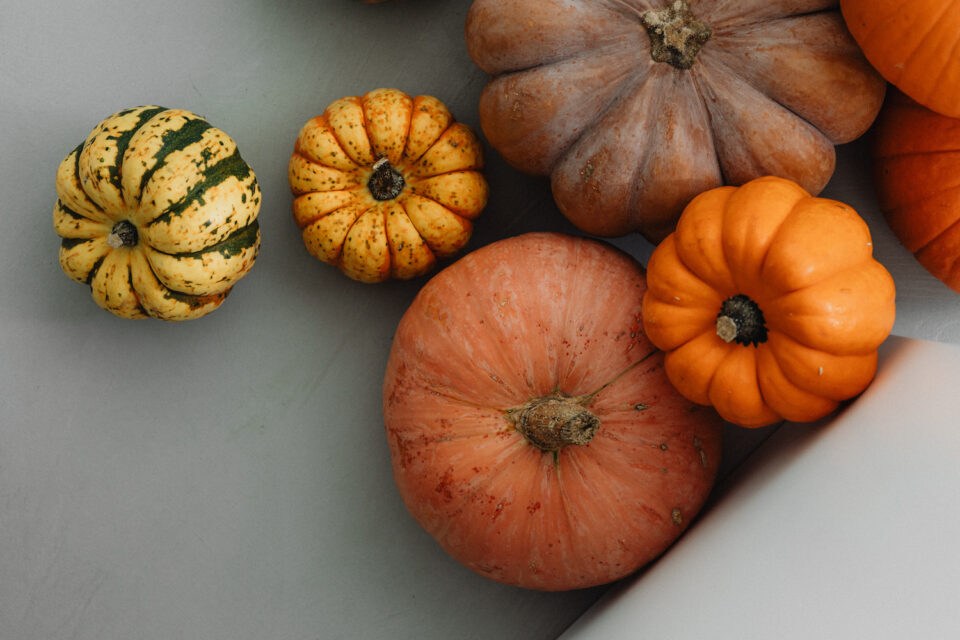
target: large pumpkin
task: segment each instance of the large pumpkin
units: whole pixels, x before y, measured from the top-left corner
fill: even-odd
[[[384,419],[398,490],[413,517],[457,560],[487,578],[529,588],[560,591],[608,582],[630,573],[659,554],[686,528],[703,503],[713,483],[721,451],[721,420],[711,409],[694,407],[673,389],[663,372],[663,355],[646,339],[640,324],[640,305],[645,286],[643,269],[628,256],[598,241],[540,232],[499,241],[465,256],[427,282],[403,317],[395,336],[383,386]]]
[[[873,258],[870,230],[854,209],[837,201],[812,197],[794,182],[768,176],[737,187],[721,187],[697,196],[684,211],[674,232],[655,249],[648,263],[648,290],[644,298],[643,323],[650,340],[666,352],[666,374],[682,394],[694,402],[714,406],[725,419],[748,428],[762,426],[784,419],[803,422],[817,419],[831,413],[841,401],[857,395],[872,381],[876,370],[878,346],[885,340],[894,323],[894,282],[884,267]]]
[[[56,177],[57,201],[54,211],[54,228],[61,237],[60,266],[72,279],[90,285],[94,301],[119,317],[182,320],[203,316],[220,306],[235,283],[251,269],[259,251],[260,237],[257,217],[261,199],[256,177],[229,136],[192,112],[153,106],[143,106],[121,111],[103,120],[60,164]]]
[[[916,101],[937,112],[954,117],[960,116],[960,3],[955,0],[840,0],[841,9],[849,29],[871,63],[889,81]]]
[[[874,181],[879,203],[891,228],[902,243],[928,271],[960,294],[960,119],[943,116],[922,106],[898,91],[891,91],[877,124],[874,142]]]
[[[482,173],[483,157],[480,141],[467,125],[457,122],[444,104],[432,96],[410,96],[396,89],[379,89],[365,95],[342,98],[329,105],[322,114],[309,120],[299,132],[289,164],[289,182],[294,195],[293,212],[307,250],[322,261],[337,266],[349,277],[364,282],[379,282],[390,278],[409,279],[432,270],[439,259],[448,258],[462,249],[472,235],[472,221],[487,204],[488,186]]]
[[[657,242],[672,230],[681,210],[695,194],[724,183],[736,185],[767,174],[786,176],[816,194],[825,186],[835,169],[835,145],[859,137],[873,121],[881,105],[885,84],[864,58],[845,27],[833,0],[475,0],[468,14],[465,34],[472,59],[493,77],[480,96],[480,121],[486,137],[511,165],[527,173],[550,176],[554,196],[561,211],[583,231],[611,237],[637,231]]]

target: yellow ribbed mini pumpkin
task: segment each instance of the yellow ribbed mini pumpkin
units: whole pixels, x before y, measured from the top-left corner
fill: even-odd
[[[378,89],[360,97],[344,97],[330,104],[322,115],[312,118],[300,130],[289,165],[289,181],[294,196],[293,213],[307,250],[318,259],[336,266],[353,280],[376,283],[390,278],[409,279],[429,272],[438,260],[455,254],[469,241],[475,219],[487,203],[488,186],[483,174],[483,154],[479,139],[467,125],[456,122],[446,106],[433,96],[410,96],[396,89]]]

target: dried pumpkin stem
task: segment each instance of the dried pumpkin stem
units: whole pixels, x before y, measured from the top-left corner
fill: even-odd
[[[565,446],[573,444],[582,445],[587,444],[594,436],[600,424],[599,418],[583,405],[583,399],[555,393],[550,395],[533,399],[521,406],[508,412],[517,430],[532,444],[545,452],[556,452]]]
[[[402,191],[405,185],[405,181],[401,174],[390,165],[388,158],[384,157],[376,161],[372,167],[373,172],[367,184],[368,188],[375,199],[379,201],[391,200],[397,197]]]
[[[746,295],[738,294],[727,299],[722,305],[717,318],[716,327],[717,335],[728,343],[733,341],[745,346],[752,344],[756,346],[766,341],[767,337],[767,329],[762,311],[756,303]]]
[[[138,233],[136,227],[128,221],[122,220],[115,224],[107,238],[107,243],[111,248],[131,247],[136,246],[138,242]]]
[[[641,15],[641,20],[650,37],[652,58],[658,62],[666,62],[678,69],[690,69],[703,45],[711,38],[712,31],[709,26],[695,19],[686,0],[675,0],[671,5],[663,9],[647,11]]]

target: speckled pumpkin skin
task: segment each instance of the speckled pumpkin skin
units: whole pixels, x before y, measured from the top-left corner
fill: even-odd
[[[742,184],[761,175],[777,175],[794,180],[814,195],[822,190],[835,170],[835,144],[851,141],[867,130],[880,109],[886,83],[865,59],[847,31],[835,0],[688,0],[689,12],[712,32],[687,70],[653,60],[644,14],[680,4],[670,0],[475,0],[469,11],[465,34],[469,53],[478,66],[493,76],[479,99],[480,124],[488,141],[510,164],[526,173],[549,176],[558,207],[581,230],[606,237],[637,231],[656,243],[672,231],[683,207],[699,192],[725,184]]]
[[[564,590],[606,583],[629,574],[662,553],[689,524],[702,505],[714,481],[721,452],[721,420],[713,410],[686,402],[669,383],[663,369],[663,354],[648,341],[641,328],[641,300],[646,287],[643,269],[632,258],[601,242],[554,233],[533,233],[501,240],[468,254],[430,279],[402,318],[393,343],[383,387],[384,417],[397,488],[412,516],[459,562],[489,579],[533,589]],[[521,433],[511,418],[529,400],[554,395],[572,398],[599,418],[599,427],[587,444],[569,444],[555,452],[542,450]]]
[[[241,157],[233,139],[190,111],[143,106],[118,112],[99,123],[83,143],[66,156],[57,170],[56,183],[58,198],[54,211],[54,229],[62,239],[59,255],[60,266],[72,279],[89,285],[96,303],[119,317],[178,321],[202,317],[220,306],[236,282],[251,270],[261,245],[258,219],[261,197],[255,173]]]
[[[290,185],[295,197],[292,210],[307,250],[318,259],[336,266],[349,277],[362,282],[379,282],[390,278],[409,279],[431,271],[439,260],[458,253],[471,237],[473,221],[487,204],[488,186],[483,174],[483,153],[478,139],[469,126],[456,122],[444,104],[432,96],[410,96],[396,89],[379,89],[360,97],[345,97],[329,105],[322,115],[313,118],[301,128],[288,168]],[[376,162],[385,159],[403,182],[397,194],[379,200],[369,186]]]

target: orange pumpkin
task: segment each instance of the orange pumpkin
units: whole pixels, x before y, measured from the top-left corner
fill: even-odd
[[[288,169],[290,186],[294,194],[293,213],[308,252],[321,260],[336,266],[353,279],[376,283],[390,278],[409,279],[433,270],[437,260],[453,256],[468,242],[473,229],[472,222],[487,204],[488,186],[482,173],[483,157],[480,141],[467,125],[456,122],[444,104],[432,96],[410,96],[396,89],[379,89],[360,97],[345,97],[329,105],[322,115],[313,118],[301,128]]]
[[[925,108],[898,91],[893,91],[889,96],[877,124],[874,143],[874,159],[875,183],[880,208],[884,211],[888,224],[902,243],[928,271],[960,294],[960,174],[960,120],[944,116]]]
[[[686,528],[703,503],[714,480],[720,456],[722,423],[714,411],[693,406],[674,390],[663,373],[663,354],[651,345],[640,327],[640,305],[645,286],[643,268],[626,254],[597,241],[550,233],[533,233],[499,241],[467,255],[432,278],[421,290],[398,327],[390,354],[383,389],[384,417],[397,488],[411,514],[454,558],[485,577],[526,588],[564,590],[606,583],[631,573],[661,553]]]
[[[939,113],[960,118],[960,4],[954,0],[840,0],[840,6],[849,29],[870,62],[890,82],[919,103]]]
[[[833,412],[839,402],[859,394],[874,379],[878,347],[888,335],[894,322],[894,282],[885,268],[873,258],[869,227],[851,207],[837,201],[812,197],[797,184],[781,178],[764,177],[738,187],[721,187],[698,195],[683,212],[675,232],[655,249],[648,263],[648,287],[643,306],[643,325],[651,341],[666,352],[665,367],[670,380],[684,396],[695,402],[714,406],[723,418],[746,427],[758,427],[784,420],[812,421]]]
[[[768,173],[792,179],[814,194],[826,185],[835,168],[835,144],[851,141],[866,130],[879,112],[886,84],[865,59],[848,32],[833,0],[475,0],[467,16],[466,35],[469,54],[492,78],[480,97],[480,122],[487,139],[512,166],[526,173],[550,176],[554,196],[561,211],[583,232],[614,237],[636,230],[655,243],[671,232],[683,207],[699,192],[724,184],[739,184]]]

